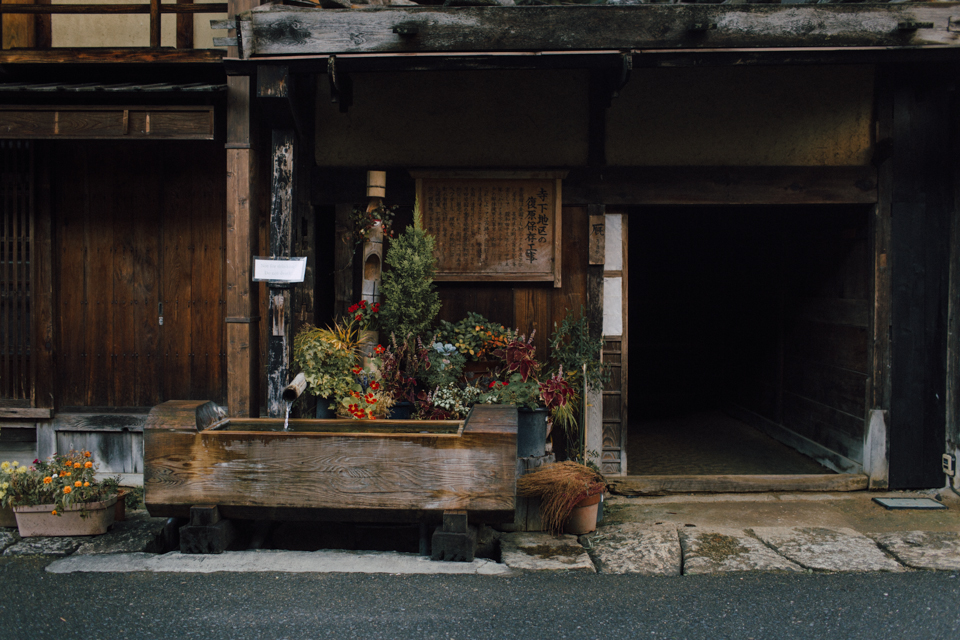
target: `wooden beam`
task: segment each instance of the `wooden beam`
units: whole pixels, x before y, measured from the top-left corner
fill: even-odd
[[[703,49],[779,47],[868,46],[898,47],[953,46],[960,44],[960,34],[948,26],[957,9],[954,3],[894,4],[877,5],[843,4],[811,5],[755,5],[651,4],[623,7],[603,6],[462,7],[443,9],[431,7],[392,7],[362,11],[265,5],[239,17],[242,57],[279,55],[472,51],[557,51],[655,49]],[[707,30],[698,30],[695,25],[708,25]]]
[[[290,73],[287,66],[262,65],[257,68],[257,96],[264,120],[270,127],[280,129],[294,129],[301,140],[306,142],[307,124],[310,119],[310,108],[298,93],[298,77]],[[308,92],[309,104],[313,105],[313,95]]]
[[[651,204],[849,204],[877,202],[876,170],[872,167],[802,167],[607,167],[601,170],[582,169],[571,171],[563,184],[565,205],[603,203],[609,206]]]
[[[23,139],[157,139],[178,140],[213,140],[215,136],[215,108],[211,106],[131,106],[32,106],[26,107],[0,106],[3,121],[0,125],[0,138]]]
[[[28,408],[0,407],[0,419],[47,419],[51,418],[53,414],[53,410],[49,408]]]
[[[77,48],[71,49],[26,50],[7,50],[0,52],[0,64],[37,64],[70,63],[109,64],[120,63],[140,63],[192,64],[221,63],[225,53],[220,49],[204,50],[155,49],[143,48]]]
[[[808,475],[675,475],[627,476],[609,481],[608,487],[612,493],[619,495],[634,496],[652,496],[673,493],[688,493],[692,492],[715,493],[787,492],[785,491],[816,492],[830,491],[835,492],[859,491],[867,489],[867,476],[860,474],[812,474]]]

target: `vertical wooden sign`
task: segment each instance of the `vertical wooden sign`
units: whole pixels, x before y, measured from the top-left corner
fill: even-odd
[[[437,281],[547,281],[561,287],[561,181],[566,173],[550,172],[438,172],[412,174],[417,180],[417,193],[425,229],[436,238]]]

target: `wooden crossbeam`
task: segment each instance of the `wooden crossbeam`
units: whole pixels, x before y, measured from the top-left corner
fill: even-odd
[[[243,57],[283,55],[323,55],[353,53],[472,52],[575,52],[609,50],[816,47],[957,47],[960,43],[960,6],[956,3],[899,3],[882,5],[848,4],[787,5],[747,4],[727,5],[653,4],[630,6],[434,7],[388,7],[364,10],[312,9],[267,4],[238,16]]]

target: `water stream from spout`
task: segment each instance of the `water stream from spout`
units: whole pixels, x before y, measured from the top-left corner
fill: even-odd
[[[292,402],[288,401],[285,403],[286,407],[285,420],[283,430],[288,432],[289,428],[289,422],[290,414],[292,406]]]

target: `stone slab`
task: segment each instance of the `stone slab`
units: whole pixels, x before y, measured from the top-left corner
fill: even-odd
[[[742,529],[722,528],[679,528],[678,532],[683,555],[683,575],[689,575],[744,571],[766,571],[799,572],[805,571],[802,567],[778,554]]]
[[[154,550],[156,543],[156,539],[161,534],[166,518],[152,518],[144,511],[131,513],[125,521],[116,522],[107,533],[87,540],[75,552],[82,555],[91,554],[129,553]]]
[[[0,529],[0,552],[19,542],[21,539],[18,533],[17,529]]]
[[[554,536],[548,533],[528,532],[517,532],[503,535],[501,539],[501,560],[503,564],[512,569],[536,571],[557,570],[581,571],[595,573],[596,569],[587,552],[578,542],[576,536],[570,535]]]
[[[799,527],[756,527],[751,530],[760,540],[783,556],[808,569],[834,572],[903,571],[908,570],[882,551],[873,540],[849,528]]]
[[[593,534],[584,537],[585,544],[595,562],[600,573],[615,574],[637,573],[647,575],[656,575],[679,576],[681,572],[681,549],[676,526],[670,523],[656,524],[625,523],[601,527]]]
[[[75,552],[89,538],[81,537],[28,537],[4,550],[3,556],[12,556],[41,555],[56,556],[67,556]]]
[[[960,570],[960,532],[939,532],[906,531],[897,532],[866,534],[903,564],[915,569],[938,570]]]
[[[238,572],[335,573],[398,574],[445,574],[510,575],[511,569],[490,560],[476,559],[472,562],[437,562],[415,554],[392,552],[368,552],[329,550],[312,552],[259,550],[255,551],[229,551],[215,555],[182,554],[178,552],[162,554],[140,553],[97,555],[75,555],[54,561],[46,567],[46,571],[59,574],[81,572],[107,573],[122,572],[195,573]]]

